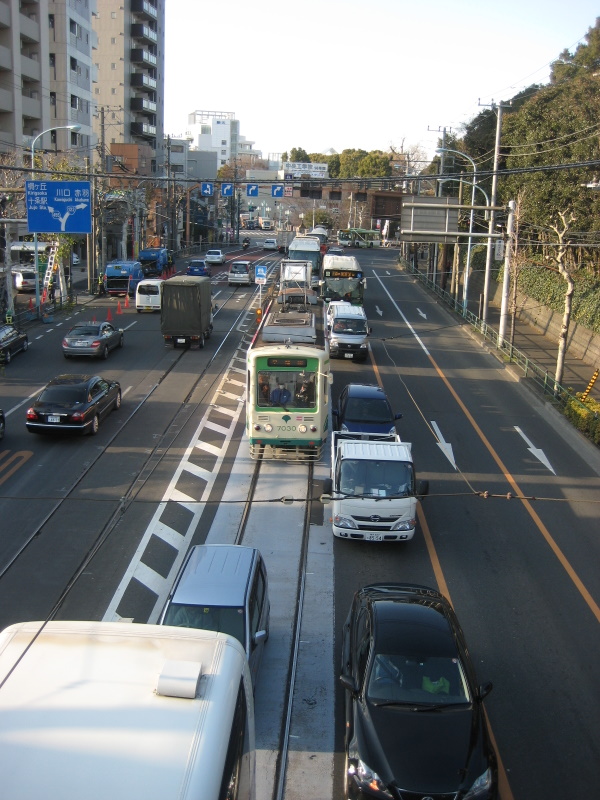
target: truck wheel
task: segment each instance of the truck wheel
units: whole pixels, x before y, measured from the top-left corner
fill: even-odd
[[[204,333],[201,333],[199,341],[199,348],[202,349],[204,348],[205,344],[205,338]]]

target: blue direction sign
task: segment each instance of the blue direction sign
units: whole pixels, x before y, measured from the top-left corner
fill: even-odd
[[[221,196],[226,197],[233,196],[234,185],[231,183],[222,183],[221,186]]]
[[[278,184],[276,185],[272,185],[272,197],[283,197],[284,195],[284,185],[282,184]]]
[[[255,267],[255,283],[261,285],[266,283],[267,275],[267,267],[264,265],[259,265]]]
[[[214,186],[212,182],[201,182],[201,196],[213,196]]]
[[[33,180],[25,182],[28,233],[72,233],[87,234],[92,232],[90,181],[64,181]]]
[[[259,188],[258,184],[247,184],[247,196],[251,197],[255,197],[258,196],[259,192]]]

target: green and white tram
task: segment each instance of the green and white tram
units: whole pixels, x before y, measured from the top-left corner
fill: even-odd
[[[268,310],[247,354],[247,380],[246,429],[250,445],[250,453],[253,458],[292,460],[320,460],[328,434],[331,376],[328,344],[324,335],[322,303],[297,309],[286,307]]]

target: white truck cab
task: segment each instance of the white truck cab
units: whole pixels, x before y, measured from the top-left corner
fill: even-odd
[[[379,542],[406,541],[413,538],[416,527],[416,507],[418,498],[428,493],[428,481],[422,481],[417,485],[410,443],[402,442],[398,436],[392,440],[379,440],[365,436],[358,439],[355,434],[332,432],[332,479],[326,482],[325,494],[332,493],[332,516],[333,534],[338,537],[348,539]]]

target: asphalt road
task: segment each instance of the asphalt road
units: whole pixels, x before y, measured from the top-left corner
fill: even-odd
[[[339,672],[339,636],[353,591],[370,582],[393,580],[437,585],[451,598],[465,632],[481,681],[492,680],[495,688],[485,703],[503,769],[502,799],[588,796],[600,780],[596,730],[600,693],[594,671],[599,653],[598,507],[600,483],[597,450],[573,432],[522,386],[410,277],[396,268],[394,251],[360,252],[368,280],[365,305],[371,326],[372,360],[363,365],[334,360],[334,399],[347,381],[381,381],[401,419],[401,438],[412,442],[418,477],[430,479],[430,494],[421,505],[421,527],[413,541],[405,544],[362,544],[331,539],[327,519],[319,532],[330,550],[317,556],[334,581],[330,609],[321,609],[335,636],[333,663],[327,655],[319,666],[328,681]],[[186,451],[243,334],[240,319],[247,289],[227,290],[226,281],[215,278],[219,310],[213,337],[204,350],[183,354],[163,348],[157,315],[139,315],[130,307],[117,316],[117,300],[96,299],[78,317],[104,319],[109,312],[125,331],[126,345],[99,364],[81,361],[81,367],[122,381],[124,404],[106,420],[96,438],[58,439],[28,435],[23,422],[28,399],[56,373],[77,370],[79,362],[63,360],[59,345],[69,319],[32,329],[30,351],[12,360],[0,385],[0,404],[7,412],[7,435],[0,448],[0,628],[17,620],[46,618],[66,583],[103,530],[111,532],[58,612],[63,617],[101,619]],[[341,688],[336,683],[335,708],[326,699],[316,705],[324,727],[333,717],[337,731],[333,797],[341,796],[343,729]],[[214,492],[224,492],[243,432],[243,415],[233,431]],[[209,513],[200,522],[193,542],[218,534]],[[141,592],[126,615],[142,619],[150,607]],[[35,532],[36,538],[13,568],[2,569]],[[151,554],[159,572],[168,558],[159,548]],[[73,486],[70,499],[45,523],[45,519]],[[229,330],[236,331],[217,352]]]

